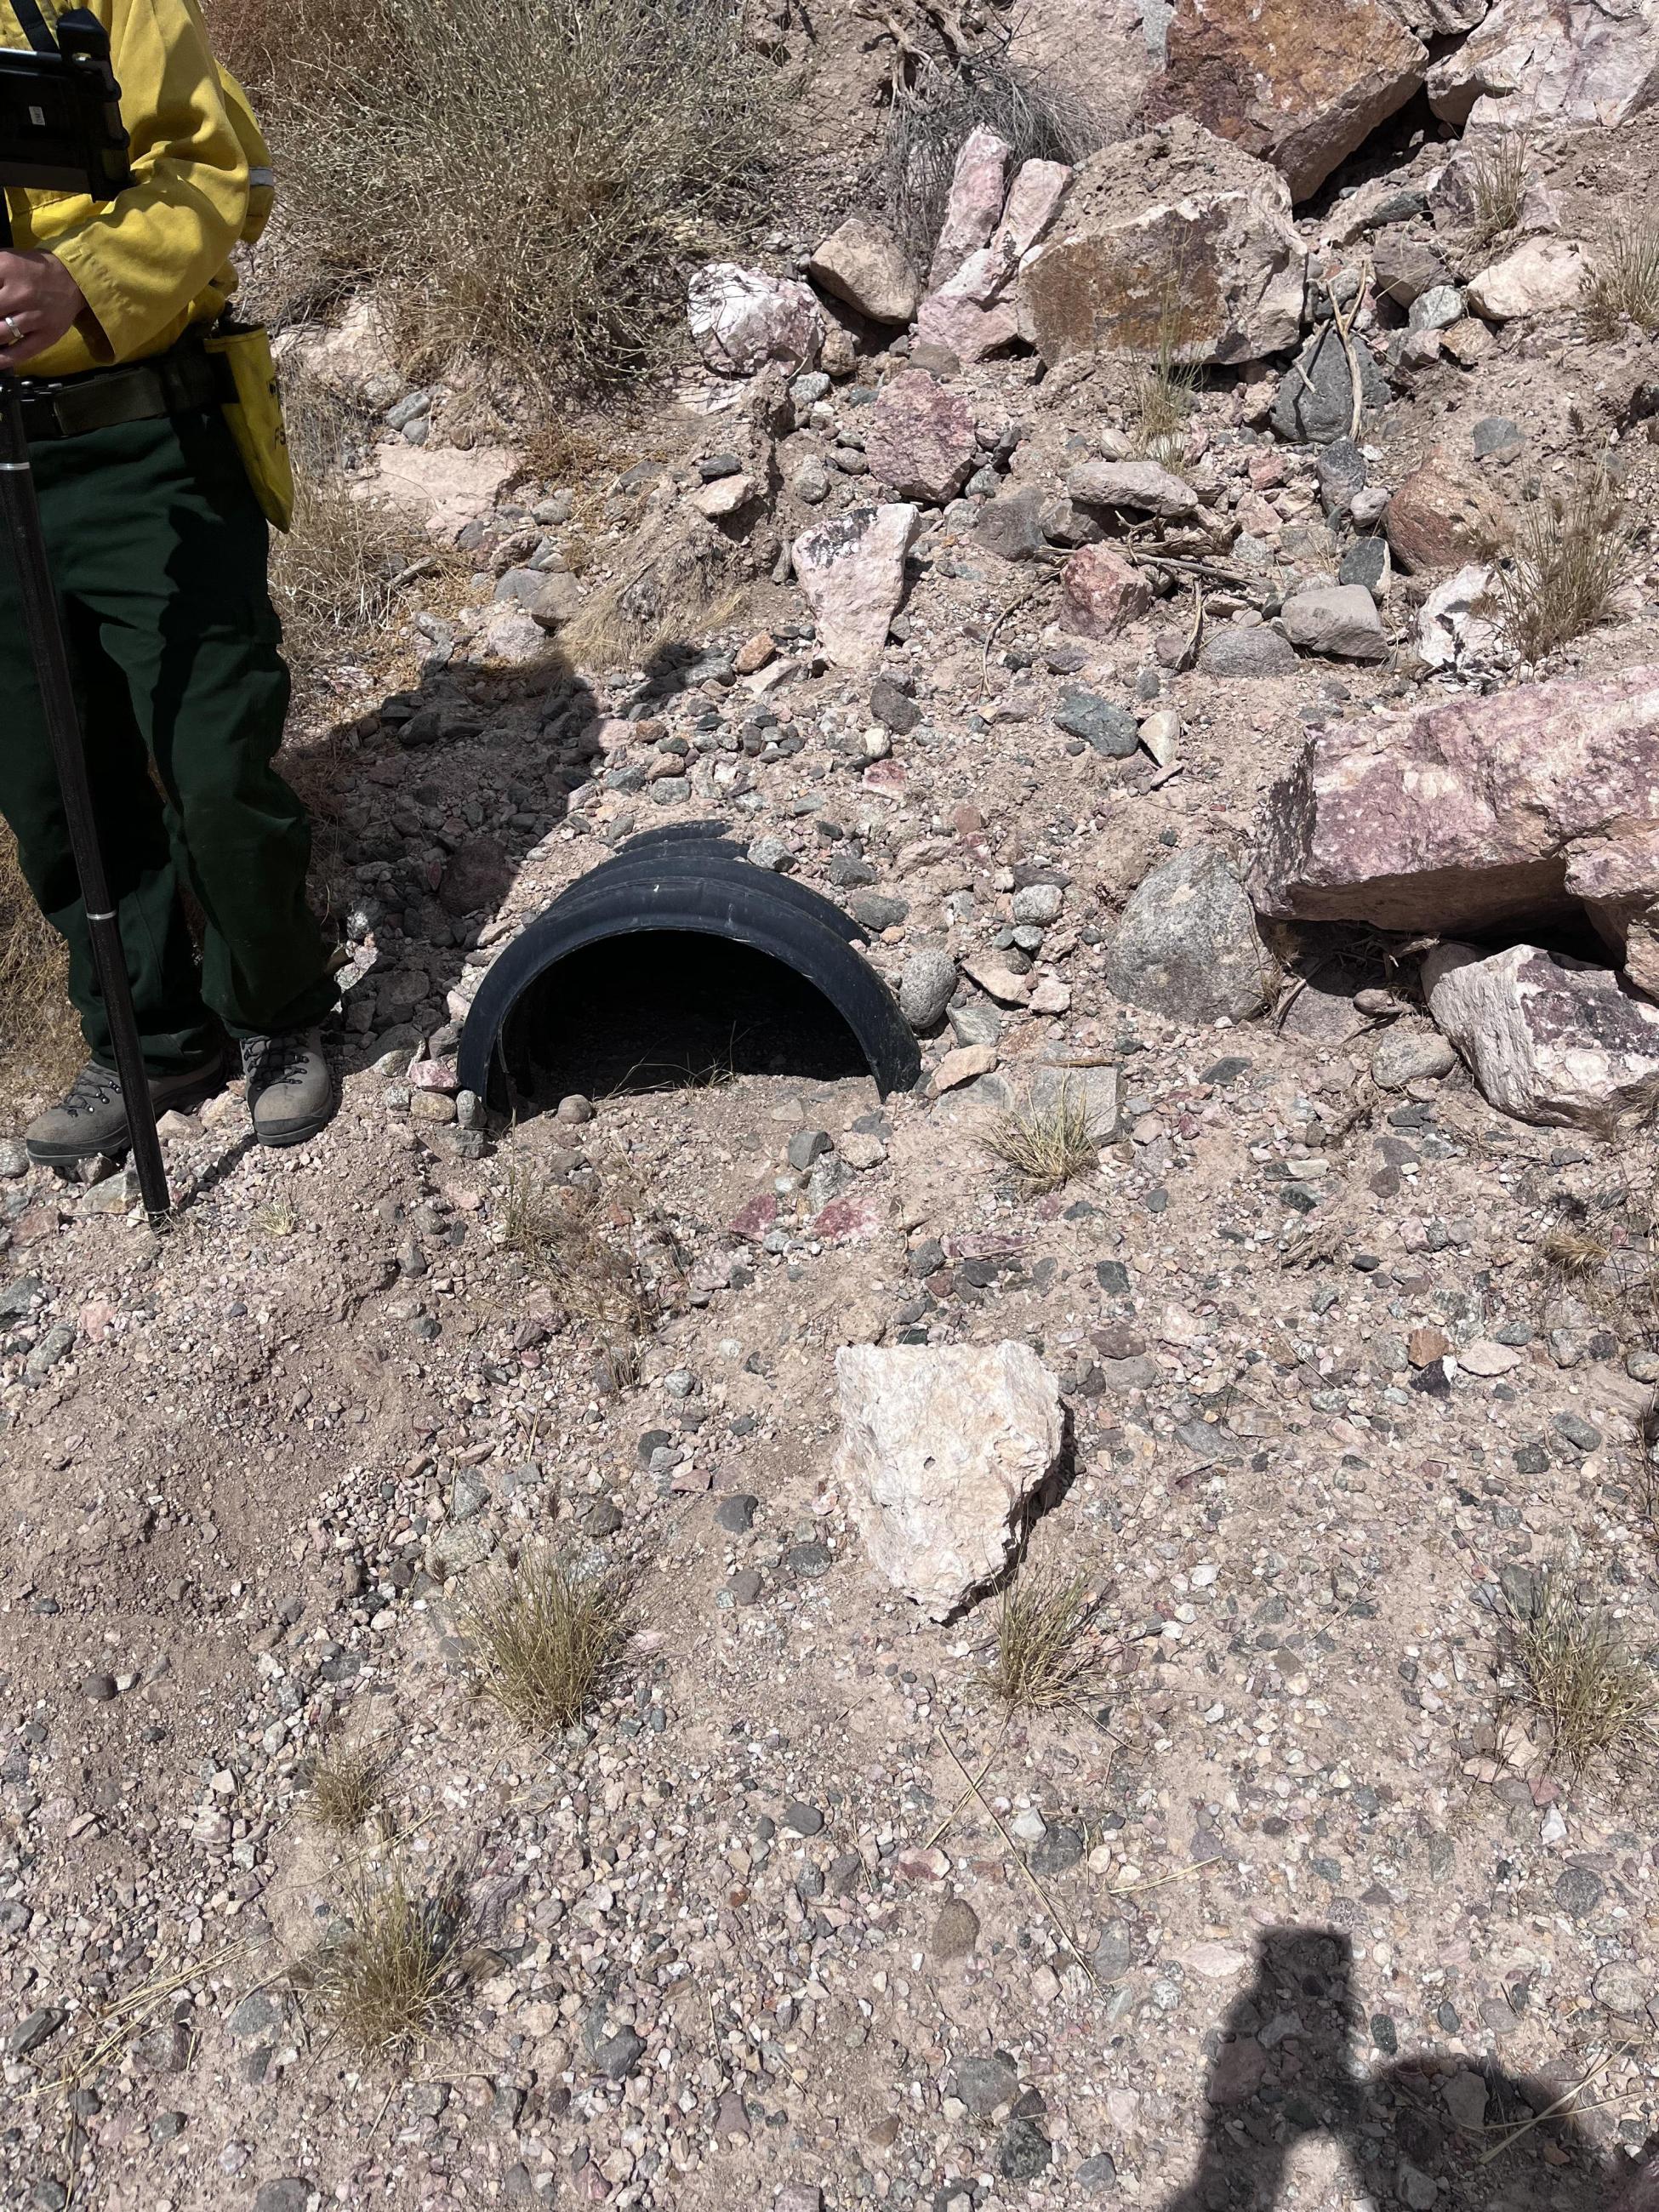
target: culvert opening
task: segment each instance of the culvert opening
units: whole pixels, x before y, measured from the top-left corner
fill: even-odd
[[[787,964],[752,946],[696,933],[651,931],[611,938],[574,951],[538,978],[516,1005],[505,1032],[506,1054],[526,1104],[545,1109],[574,1091],[594,1097],[708,1087],[749,1075],[781,1075],[818,1083],[869,1077],[867,1060],[851,1029],[823,994]]]

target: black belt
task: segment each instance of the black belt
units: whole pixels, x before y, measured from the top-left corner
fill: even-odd
[[[118,425],[181,415],[218,403],[221,394],[216,366],[198,339],[185,339],[162,355],[136,363],[54,380],[20,378],[25,434],[32,441],[62,439]]]

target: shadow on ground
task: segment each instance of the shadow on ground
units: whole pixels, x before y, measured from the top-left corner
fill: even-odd
[[[1354,2057],[1359,2019],[1352,1989],[1352,1946],[1334,1929],[1282,1927],[1260,1938],[1255,1980],[1227,2013],[1208,2076],[1206,2138],[1196,2171],[1163,2212],[1277,2212],[1293,2150],[1310,2136],[1337,2145],[1355,2191],[1369,2206],[1415,2208],[1415,2212],[1659,2212],[1659,2190],[1622,2155],[1605,2161],[1561,2104],[1560,2090],[1468,2059],[1449,2073],[1431,2051],[1367,2073]]]

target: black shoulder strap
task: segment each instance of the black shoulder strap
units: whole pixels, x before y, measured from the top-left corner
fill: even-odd
[[[58,51],[56,41],[47,26],[36,0],[11,0],[13,11],[32,48],[40,55],[54,54]]]

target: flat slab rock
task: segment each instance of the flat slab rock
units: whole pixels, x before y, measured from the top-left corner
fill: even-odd
[[[1423,982],[1430,1013],[1468,1061],[1485,1097],[1499,1110],[1535,1125],[1580,1127],[1608,1134],[1621,1119],[1640,1115],[1659,1101],[1659,1009],[1624,990],[1614,972],[1523,944],[1492,956],[1467,945],[1442,945],[1424,963]]]
[[[793,562],[797,580],[816,617],[819,643],[827,657],[839,667],[859,672],[877,665],[904,590],[906,555],[920,525],[919,509],[912,503],[900,502],[854,511],[804,532],[794,543]]]
[[[945,1619],[1002,1568],[1012,1553],[1024,1505],[1046,1478],[1061,1449],[1063,1416],[1057,1381],[1028,1346],[1007,1340],[993,1346],[844,1346],[836,1354],[842,1429],[836,1474],[872,1566],[935,1619]]]
[[[1629,980],[1650,996],[1659,997],[1659,667],[1565,680],[1449,702],[1409,715],[1335,725],[1310,738],[1299,761],[1267,795],[1247,887],[1259,913],[1283,919],[1361,921],[1398,932],[1462,933],[1568,914],[1580,905],[1612,949],[1625,955]]]

